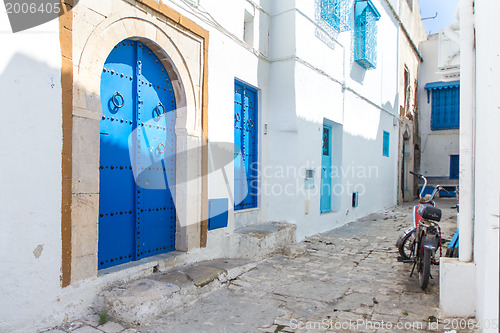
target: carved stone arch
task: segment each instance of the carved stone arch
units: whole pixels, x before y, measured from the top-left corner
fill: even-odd
[[[178,108],[176,128],[184,128],[192,135],[199,135],[200,127],[200,109],[201,98],[196,96],[195,92],[196,82],[194,82],[183,55],[179,49],[166,32],[157,25],[144,19],[136,17],[123,17],[120,12],[109,17],[100,24],[96,28],[88,38],[82,51],[78,66],[78,74],[86,83],[87,90],[99,96],[100,83],[98,79],[105,61],[114,46],[124,39],[138,40],[155,52],[170,76],[174,89]],[[194,111],[188,114],[187,109]]]

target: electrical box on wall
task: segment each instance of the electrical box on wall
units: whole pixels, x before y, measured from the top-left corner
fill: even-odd
[[[315,187],[314,180],[315,169],[306,169],[305,176],[305,189],[311,189]]]
[[[358,202],[359,192],[353,192],[352,197],[352,207],[358,207]]]

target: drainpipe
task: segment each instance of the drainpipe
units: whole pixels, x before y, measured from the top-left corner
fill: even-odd
[[[473,10],[474,4],[474,0],[460,0],[459,7],[460,39],[460,154],[460,178],[459,182],[460,190],[460,203],[459,226],[460,233],[459,242],[459,260],[465,262],[469,262],[473,260],[474,204],[475,182],[474,168],[475,162],[474,142],[475,136],[475,79],[474,75],[475,71],[474,28],[474,15]]]

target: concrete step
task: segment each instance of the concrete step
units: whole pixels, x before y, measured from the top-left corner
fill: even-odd
[[[243,259],[218,259],[181,267],[162,273],[157,273],[145,278],[136,280],[128,283],[115,285],[103,291],[97,296],[93,307],[96,312],[104,311],[113,319],[126,324],[143,325],[162,314],[192,303],[198,298],[215,290],[244,273],[254,268],[256,263]]]
[[[274,253],[281,252],[291,244],[295,243],[296,224],[281,222],[271,222],[252,225],[236,230],[233,238],[236,248],[234,252],[238,258],[243,258],[262,259]]]

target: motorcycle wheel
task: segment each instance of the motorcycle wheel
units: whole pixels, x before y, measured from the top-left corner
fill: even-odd
[[[430,275],[431,261],[432,253],[430,249],[424,248],[423,251],[423,258],[421,258],[421,264],[418,272],[419,282],[421,289],[424,290],[427,288],[429,280]]]
[[[415,233],[415,230],[412,231],[403,237],[399,245],[398,249],[401,256],[404,260],[408,260],[411,258],[413,251],[414,244],[412,241],[412,237]]]

